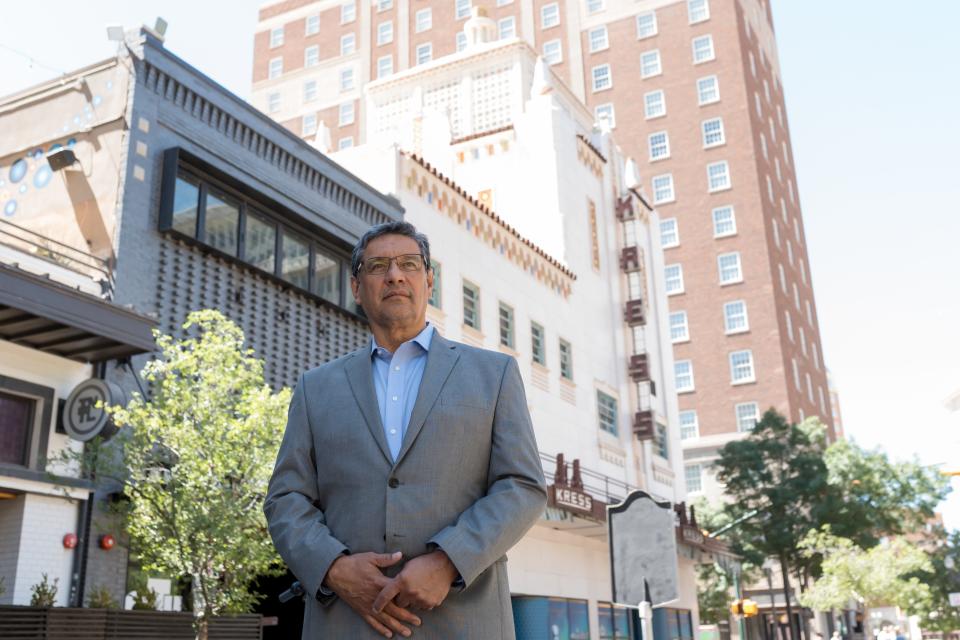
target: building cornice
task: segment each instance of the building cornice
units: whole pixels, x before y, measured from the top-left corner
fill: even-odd
[[[572,271],[531,241],[523,236],[494,212],[450,179],[442,174],[428,162],[417,155],[401,151],[401,179],[405,181],[404,187],[413,192],[472,232],[475,237],[482,240],[543,283],[565,298],[570,296],[576,276]]]

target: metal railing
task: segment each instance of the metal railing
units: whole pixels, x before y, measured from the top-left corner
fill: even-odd
[[[113,290],[113,266],[111,260],[103,259],[14,223],[0,219],[0,243],[26,252],[31,256],[87,276],[96,281],[100,281],[104,289],[104,295],[109,297]]]
[[[630,492],[640,488],[581,466],[580,470],[584,491],[592,496],[609,504],[616,504],[622,502]],[[540,456],[548,484],[554,482],[554,473],[556,466],[556,457],[541,451]],[[572,458],[567,461],[568,471],[571,467]]]

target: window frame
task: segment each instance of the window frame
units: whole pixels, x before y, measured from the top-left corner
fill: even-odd
[[[283,46],[285,42],[285,28],[283,25],[271,28],[269,32],[269,49],[274,49]]]
[[[303,64],[304,68],[311,68],[319,65],[320,61],[319,45],[312,45],[304,48],[304,59]],[[341,41],[341,47],[342,45],[342,39]]]
[[[688,315],[685,310],[672,311],[668,315],[668,327],[671,343],[676,344],[690,342]],[[674,335],[674,330],[682,327],[682,335]],[[675,323],[675,318],[682,318],[682,322]]]
[[[684,480],[686,489],[688,494],[703,492],[703,465],[698,462],[684,463]],[[692,479],[694,468],[697,479],[696,487],[692,489],[691,477]]]
[[[724,286],[742,283],[744,280],[742,260],[739,250],[720,254],[717,257],[718,279],[720,286]],[[724,266],[724,259],[734,258],[736,273],[730,277],[725,277],[725,269],[728,273],[732,267],[730,265]]]
[[[692,25],[704,22],[710,19],[710,13],[709,0],[687,0],[688,24]],[[692,8],[694,4],[702,4],[702,9],[697,9],[698,12],[702,11],[703,15],[695,18]]]
[[[692,61],[694,65],[703,64],[712,61],[716,59],[716,53],[712,35],[708,33],[697,36],[691,39],[692,57]],[[708,50],[709,51],[708,56],[698,59],[698,50],[697,43],[703,41],[707,41],[709,45]]]
[[[354,70],[353,67],[344,67],[338,70],[338,85],[341,94],[349,91],[355,90],[356,86]],[[349,86],[345,86],[345,78],[349,77]]]
[[[462,309],[462,324],[467,327],[476,331],[482,331],[481,304],[480,290],[479,286],[468,280],[462,279],[461,293]],[[470,293],[470,302],[473,308],[472,313],[472,319],[468,323],[468,309],[467,305],[468,301],[468,290]]]
[[[678,413],[678,422],[681,441],[695,439],[700,437],[699,432],[699,423],[697,411],[694,409],[689,410],[680,410]],[[684,416],[692,415],[692,423],[688,424],[684,424]],[[688,435],[690,431],[692,425],[692,435]]]
[[[704,150],[726,145],[725,134],[725,130],[722,116],[718,116],[701,121],[701,127],[702,141]],[[714,124],[718,124],[719,140],[708,142],[709,135],[717,135],[717,132],[707,133],[707,126]]]
[[[599,25],[588,30],[587,35],[588,49],[590,53],[595,53],[609,49],[609,33],[606,25]],[[595,46],[594,39],[594,34],[602,31],[602,44],[598,46]]]
[[[613,102],[608,102],[606,103],[599,104],[594,107],[594,116],[595,120],[598,124],[604,120],[608,121],[610,129],[614,129],[616,125],[615,106]],[[601,109],[609,112],[609,117],[603,118],[600,114]]]
[[[281,77],[283,74],[283,56],[279,56],[270,59],[268,63],[268,79],[275,79]]]
[[[598,425],[598,429],[615,437],[619,437],[619,412],[618,399],[614,396],[596,388],[596,400]],[[608,415],[603,414],[605,409]]]
[[[558,2],[551,2],[540,7],[540,30],[550,29],[560,25],[561,21]],[[555,17],[552,17],[550,24],[547,24],[546,14],[549,9],[552,15],[555,11]]]
[[[392,43],[394,38],[393,21],[391,18],[377,23],[376,32],[376,46],[385,46]]]
[[[721,205],[723,206],[714,207],[711,212],[711,218],[713,225],[714,239],[729,237],[737,235],[736,213],[733,205]],[[730,214],[729,221],[728,221],[732,228],[731,230],[724,232],[719,231],[717,213],[725,210],[729,210]]]
[[[425,7],[427,8],[418,9],[415,13],[414,23],[415,25],[415,33],[421,33],[432,29],[432,7]],[[426,16],[425,22],[422,20],[422,16]]]
[[[304,20],[305,24],[304,31],[305,29],[305,36],[310,36],[318,34],[320,31],[320,14],[319,13],[306,16]]]
[[[542,55],[545,62],[549,65],[559,64],[563,62],[563,56],[562,43],[561,39],[557,38],[542,42],[543,43]],[[548,45],[552,46],[555,45],[557,49],[557,55],[558,57],[556,61],[551,61],[547,52]]]
[[[351,23],[356,20],[356,5],[355,1],[348,1],[350,2],[345,2],[340,5],[340,24],[342,25]]]
[[[427,64],[433,60],[433,55],[432,42],[424,42],[426,43],[421,43],[415,46],[414,53],[415,66],[419,66],[425,64]],[[421,61],[421,51],[425,51],[428,57],[424,60]]]
[[[721,97],[720,93],[718,76],[716,74],[713,74],[696,79],[696,85],[698,101],[698,106],[704,106],[720,102]],[[712,83],[715,94],[713,98],[704,99],[703,83],[708,81]]]
[[[647,79],[659,76],[663,73],[662,59],[659,48],[657,48],[641,52],[640,57],[640,75],[641,79]],[[656,65],[656,71],[646,71],[647,63],[645,61],[645,57],[651,55],[655,57]]]
[[[644,102],[644,110],[645,120],[649,120],[667,116],[667,111],[665,93],[664,89],[658,89],[656,90],[645,93],[643,98]],[[659,102],[661,110],[659,113],[655,113],[651,116],[649,98],[658,94],[659,94],[660,98]]]
[[[732,189],[732,181],[729,163],[726,159],[710,163],[706,167],[708,182],[708,193],[715,193],[725,191]],[[714,186],[714,180],[719,176],[712,173],[712,169],[724,167],[723,175],[725,178],[725,183],[718,186]]]
[[[574,381],[573,368],[573,363],[572,344],[568,341],[562,338],[558,338],[558,349],[560,374],[561,378],[570,382]]]
[[[660,220],[660,236],[661,248],[664,249],[676,247],[680,245],[679,229],[678,220],[675,216],[670,218],[665,218]],[[665,230],[664,229],[665,224],[673,222],[672,227],[673,241],[668,243],[664,241]]]
[[[744,349],[735,351],[729,353],[728,357],[731,385],[737,386],[756,382],[756,369],[752,349]],[[745,362],[735,363],[735,356],[742,356],[746,354],[747,359]],[[738,369],[748,368],[748,372],[744,375],[738,378]]]
[[[597,93],[609,90],[613,88],[612,68],[609,63],[605,63],[591,67],[591,93]],[[597,71],[605,68],[606,71],[607,85],[598,88],[597,84]]]
[[[457,21],[469,18],[472,12],[472,4],[470,0],[454,0],[454,14]]]
[[[662,130],[653,132],[648,135],[648,146],[649,162],[655,162],[671,158],[671,152],[670,148],[669,135],[667,130]]]
[[[506,16],[497,20],[497,28],[498,40],[503,40],[517,37],[516,21],[516,17],[511,15],[512,16]],[[512,31],[512,35],[506,36],[504,34],[505,25],[510,25],[508,30]]]
[[[515,312],[513,307],[500,300],[498,306],[498,331],[499,345],[515,351],[516,345],[516,339]]]
[[[655,205],[671,203],[676,201],[676,195],[675,186],[672,173],[666,173],[653,176],[651,178],[651,189],[653,196],[653,200]],[[659,179],[668,179],[669,183],[669,196],[662,198],[658,197],[658,192],[659,190],[656,184]]]
[[[340,127],[354,124],[355,120],[355,102],[351,100],[349,101],[343,102],[338,105],[338,125]],[[345,119],[345,111],[349,111],[349,117]],[[345,107],[349,107],[349,109],[345,109]]]
[[[756,402],[745,402],[743,403],[737,403],[734,405],[735,415],[735,421],[737,433],[749,433],[761,419],[759,408],[759,404]],[[742,416],[740,412],[742,408],[746,408],[751,406],[753,409],[753,425],[748,429],[743,429],[743,421],[746,419],[750,419],[750,416]]]
[[[340,42],[340,57],[354,54],[357,50],[356,43],[356,34],[353,32],[341,35]]]
[[[665,291],[667,296],[679,295],[685,293],[685,288],[682,263],[672,263],[664,266],[665,286]],[[676,278],[671,278],[666,271],[675,267],[678,269]],[[678,280],[679,284],[678,288],[671,290],[669,282],[673,279]]]
[[[547,367],[546,350],[546,333],[543,325],[531,320],[531,359],[533,363],[543,367]]]
[[[680,359],[674,361],[674,380],[676,393],[690,393],[696,391],[694,373],[692,359]],[[681,375],[689,376],[689,385],[681,387],[679,381],[681,374],[679,370],[682,365],[686,365],[688,369],[687,373]]]
[[[723,305],[724,331],[725,335],[733,335],[750,332],[748,307],[745,300],[739,299],[726,302]],[[731,327],[731,320],[739,318],[742,315],[742,326],[736,327]],[[742,313],[731,313],[730,309],[735,305],[742,305]]]
[[[302,88],[302,99],[304,103],[312,102],[318,99],[317,82],[315,79],[304,81]],[[312,91],[307,91],[309,87]]]
[[[637,41],[658,35],[658,22],[655,9],[651,11],[645,12],[637,15],[635,19],[635,24],[637,36]],[[652,31],[648,33],[642,33],[641,19],[648,17],[652,18]]]
[[[377,58],[377,79],[388,77],[393,74],[393,54],[391,53]],[[389,70],[384,73],[382,67],[385,60],[389,62]]]

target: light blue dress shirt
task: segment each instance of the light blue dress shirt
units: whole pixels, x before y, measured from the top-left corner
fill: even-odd
[[[371,356],[373,360],[373,374],[380,415],[386,438],[393,460],[397,459],[419,390],[434,329],[432,325],[429,324],[414,338],[401,344],[394,353],[378,345],[375,338],[371,338]]]

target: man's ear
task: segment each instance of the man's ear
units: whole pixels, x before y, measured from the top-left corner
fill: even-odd
[[[355,276],[350,276],[350,284],[353,296],[355,301],[358,306],[360,306],[359,288],[360,284],[358,278]]]
[[[431,295],[435,280],[434,276],[435,276],[433,268],[427,270],[426,274],[427,278],[428,298]]]

